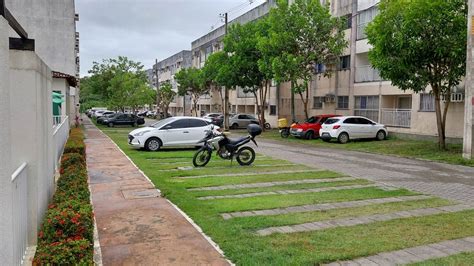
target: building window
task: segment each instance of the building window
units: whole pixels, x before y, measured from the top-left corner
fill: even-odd
[[[352,14],[347,14],[346,17],[346,29],[348,29],[352,28]]]
[[[276,115],[276,105],[270,105],[270,111],[269,115]]]
[[[378,121],[379,107],[379,96],[356,96],[355,98],[355,102],[354,115],[363,116],[368,118],[374,121]]]
[[[365,31],[367,25],[375,18],[378,13],[378,10],[377,5],[373,7],[362,11],[358,13],[357,30],[357,40],[364,39],[367,37]]]
[[[326,68],[324,64],[316,64],[315,66],[315,70],[314,70],[316,74],[323,73],[325,72]]]
[[[349,103],[349,96],[338,96],[337,99],[337,109],[348,109]]]
[[[313,109],[322,109],[323,107],[323,105],[324,97],[313,97]]]
[[[431,112],[435,111],[435,100],[434,95],[427,93],[421,93],[420,96],[420,111],[425,112]]]
[[[348,56],[344,56],[340,57],[340,62],[339,69],[341,70],[345,70],[350,69],[350,55],[346,55]]]

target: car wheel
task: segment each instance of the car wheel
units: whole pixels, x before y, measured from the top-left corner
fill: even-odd
[[[376,139],[379,141],[381,141],[385,139],[386,138],[386,134],[383,130],[379,130],[376,135]]]
[[[110,122],[109,124],[108,122],[108,127],[114,127],[114,123]]]
[[[338,138],[338,142],[342,144],[344,144],[348,142],[349,140],[349,135],[347,133],[343,132],[344,133],[339,134]]]
[[[231,125],[231,129],[237,129],[238,128],[238,124],[236,123],[235,123]]]
[[[305,139],[310,140],[314,138],[314,132],[312,131],[308,131],[305,135]]]
[[[157,138],[149,138],[145,143],[145,148],[149,151],[158,151],[160,149],[161,145],[161,141]]]

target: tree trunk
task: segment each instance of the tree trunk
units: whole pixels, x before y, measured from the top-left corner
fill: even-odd
[[[293,81],[291,81],[291,110],[292,122],[296,122],[295,106],[295,102],[294,87],[295,82]]]
[[[225,101],[222,93],[222,86],[219,86],[219,90],[218,90],[221,101],[221,111],[223,115],[225,111],[224,108]]]
[[[298,93],[300,96],[301,100],[303,104],[306,121],[309,118],[307,106],[308,104],[308,98],[306,98],[306,101],[303,95],[303,93]],[[307,95],[306,97],[308,97]]]
[[[444,150],[446,149],[445,140],[445,134],[442,115],[441,111],[440,98],[440,94],[439,87],[436,85],[432,85],[433,95],[434,93],[435,99],[435,108],[437,125],[438,137],[438,145],[439,149]]]
[[[265,106],[267,91],[269,82],[266,80],[263,85],[264,85],[261,89],[262,93],[261,100],[261,115],[260,120],[262,124],[262,130],[265,131]]]

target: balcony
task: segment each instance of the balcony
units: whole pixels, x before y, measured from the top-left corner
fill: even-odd
[[[381,123],[387,126],[409,128],[411,127],[411,109],[382,109],[381,112]]]
[[[370,65],[367,65],[363,66],[357,66],[356,69],[356,73],[355,82],[369,82],[380,81],[384,80],[380,77],[379,71],[375,69]]]

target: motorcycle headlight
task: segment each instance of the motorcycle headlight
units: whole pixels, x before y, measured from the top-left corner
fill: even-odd
[[[134,134],[134,136],[142,136],[147,133],[151,131],[152,130],[147,130]]]

